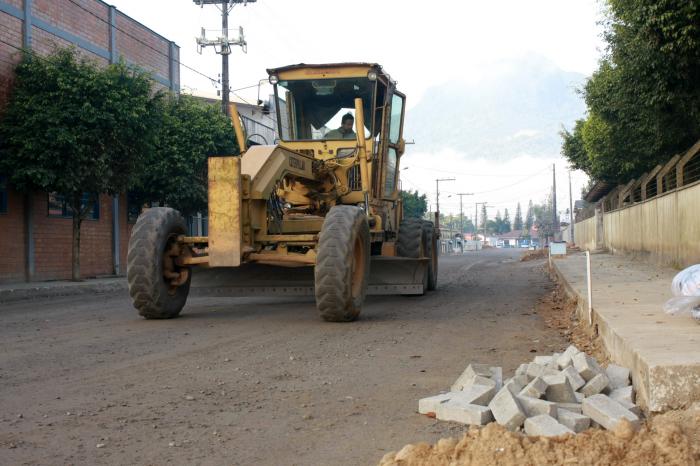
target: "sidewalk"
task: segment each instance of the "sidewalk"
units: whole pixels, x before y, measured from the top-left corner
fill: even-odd
[[[657,412],[684,407],[700,399],[700,326],[689,316],[674,317],[666,315],[662,308],[665,301],[671,297],[670,284],[677,271],[659,267],[623,256],[607,254],[591,254],[593,310],[592,320],[613,362],[630,368],[637,397],[637,403],[648,411]],[[575,253],[564,258],[552,260],[553,268],[569,294],[578,299],[578,312],[582,321],[588,321],[588,314],[585,253]]]
[[[44,299],[57,297],[102,294],[121,292],[126,293],[127,289],[126,277],[111,277],[107,278],[87,279],[81,282],[63,281],[55,281],[23,283],[8,284],[0,285],[0,303],[6,303],[32,299]]]

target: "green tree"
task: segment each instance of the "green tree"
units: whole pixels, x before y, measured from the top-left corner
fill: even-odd
[[[562,152],[574,168],[580,168],[595,179],[616,182],[626,182],[688,147],[700,137],[700,13],[698,1],[682,2],[675,0],[607,0],[607,16],[605,38],[608,46],[606,55],[582,91],[588,110],[587,118],[576,122],[572,131],[562,130]]]
[[[482,204],[481,217],[481,221],[479,225],[480,230],[481,229],[485,231],[483,232],[486,233],[485,229],[486,229],[487,224],[488,220],[488,216],[486,206]]]
[[[507,208],[506,208],[504,212],[503,222],[502,227],[502,233],[507,233],[511,231],[511,222],[509,212]]]
[[[405,191],[401,190],[401,196],[403,208],[403,216],[406,218],[422,218],[427,210],[427,198],[426,194],[420,195],[417,190],[413,191]],[[441,217],[441,224],[443,220]]]
[[[501,234],[503,231],[503,219],[501,216],[500,210],[497,210],[496,216],[495,217],[493,227],[494,225],[494,232],[497,234]]]
[[[154,147],[147,160],[148,168],[132,180],[130,191],[132,198],[141,204],[153,202],[172,207],[187,215],[206,211],[207,203],[207,157],[217,155],[237,155],[239,151],[230,120],[215,106],[204,103],[190,95],[172,96],[163,100],[161,110],[162,120],[155,139]]]
[[[528,233],[529,235],[529,232],[534,224],[534,214],[533,210],[534,208],[532,200],[529,200],[528,207],[526,214],[525,222],[524,226]]]
[[[517,204],[515,216],[513,222],[513,230],[522,230],[523,228],[523,221],[521,207],[520,203],[518,202]]]
[[[152,146],[153,129],[157,123],[157,110],[160,94],[153,95],[150,78],[146,73],[120,63],[103,67],[78,56],[74,49],[59,49],[44,58],[26,52],[15,71],[15,84],[0,126],[0,171],[8,173],[10,182],[21,191],[36,189],[61,194],[70,207],[72,218],[72,279],[80,280],[80,240],[81,224],[97,196],[102,193],[114,195],[124,191],[131,175],[142,170],[144,158]]]
[[[541,204],[534,204],[532,207],[533,219],[534,225],[537,229],[540,237],[544,239],[553,237],[555,230],[553,220],[553,208],[551,195],[548,195]]]

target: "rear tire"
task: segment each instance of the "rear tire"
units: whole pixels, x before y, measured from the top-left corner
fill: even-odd
[[[434,231],[434,223],[429,221],[423,221],[423,229],[425,233],[425,251],[426,255],[429,259],[428,276],[428,283],[427,288],[430,292],[437,288],[438,267],[438,251],[437,238]]]
[[[401,257],[414,258],[428,257],[428,249],[427,232],[424,227],[425,221],[415,218],[403,219],[400,224],[397,245],[397,255]],[[426,270],[423,277],[423,295],[430,287],[430,265]]]
[[[138,310],[140,315],[148,319],[164,319],[176,317],[185,305],[189,291],[191,278],[191,270],[185,283],[173,288],[163,275],[163,256],[166,248],[177,236],[186,234],[186,222],[179,212],[171,208],[163,207],[149,208],[140,215],[132,231],[129,242],[127,260],[127,275],[129,291],[134,307]]]
[[[397,246],[397,255],[401,257],[416,258],[424,257],[424,240],[423,223],[422,219],[412,218],[401,220],[399,231]]]
[[[328,322],[346,322],[354,320],[359,316],[366,292],[369,279],[370,253],[369,227],[364,211],[354,206],[339,205],[332,208],[326,216],[319,237],[317,261],[314,271],[316,304],[321,317]]]

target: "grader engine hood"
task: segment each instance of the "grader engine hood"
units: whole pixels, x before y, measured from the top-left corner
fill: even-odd
[[[307,180],[313,180],[314,176],[312,168],[313,159],[277,146],[253,146],[241,157],[211,157],[208,164],[209,174],[208,196],[209,216],[209,264],[213,267],[235,267],[241,264],[247,246],[251,249],[256,231],[264,230],[267,218],[265,202],[273,195],[280,182],[288,175]]]

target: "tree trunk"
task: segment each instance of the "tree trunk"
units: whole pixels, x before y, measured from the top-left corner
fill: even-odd
[[[81,194],[73,195],[72,204],[72,281],[81,281],[80,268],[80,231],[83,215],[81,209]]]

